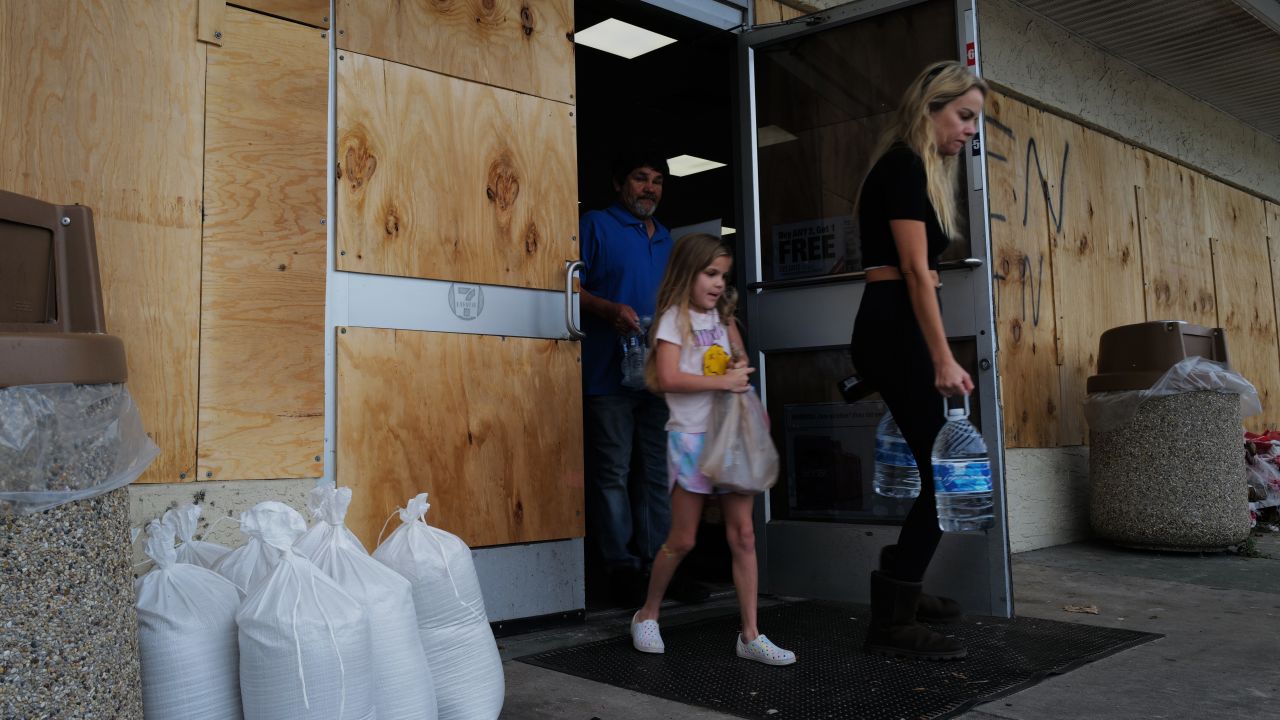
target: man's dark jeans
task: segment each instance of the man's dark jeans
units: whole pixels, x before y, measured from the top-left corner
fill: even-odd
[[[642,570],[649,566],[670,530],[670,506],[667,475],[666,448],[668,410],[662,398],[645,390],[622,394],[584,397],[584,420],[585,486],[588,538],[594,545],[607,570],[631,569]]]

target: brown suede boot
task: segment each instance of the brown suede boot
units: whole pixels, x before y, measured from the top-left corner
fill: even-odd
[[[921,622],[939,624],[949,624],[958,622],[963,619],[963,611],[958,602],[950,598],[921,592],[915,619]],[[896,571],[896,545],[887,545],[882,548],[880,555],[880,571],[894,577],[898,575]]]
[[[871,572],[871,619],[864,647],[870,653],[895,657],[932,660],[947,660],[964,658],[968,651],[957,641],[934,631],[916,622],[915,618],[922,584],[897,580],[879,572]]]

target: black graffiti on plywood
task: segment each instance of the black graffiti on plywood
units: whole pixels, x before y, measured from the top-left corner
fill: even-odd
[[[1022,202],[1024,209],[1022,225],[1027,226],[1029,215],[1029,201],[1030,171],[1031,164],[1034,160],[1041,192],[1050,218],[1054,224],[1055,232],[1061,232],[1064,216],[1067,163],[1071,144],[1064,142],[1058,184],[1058,196],[1056,206],[1051,195],[1047,176],[1042,165],[1037,140],[1034,136],[1027,140],[1024,167],[1024,191],[1022,195]],[[996,118],[988,116],[985,121],[988,125],[1011,139],[1017,139],[1017,134],[1012,128],[1002,123]],[[988,149],[985,156],[992,161],[1008,163],[1010,159],[999,153]],[[992,211],[989,216],[992,221],[1007,222],[1008,218],[1005,214]]]
[[[1020,297],[1020,314],[1013,326],[1014,340],[1020,339],[1022,323],[1030,322],[1034,328],[1040,324],[1043,298],[1044,272],[1044,256],[1040,255],[1035,263],[1027,254],[1018,254],[1012,259],[1017,271],[1012,270],[1009,257],[1000,261],[1000,272],[994,273],[993,278],[997,284],[994,300],[994,315],[1000,318],[1001,300],[1005,282],[1016,271]]]
[[[1070,147],[1069,143],[1064,142],[1058,187],[1058,201],[1056,211],[1050,192],[1047,178],[1042,168],[1035,138],[1031,137],[1027,142],[1026,159],[1024,169],[1024,185],[1023,202],[1024,206],[1023,227],[1027,225],[1029,209],[1029,201],[1030,165],[1034,158],[1040,186],[1048,214],[1054,225],[1055,231],[1060,233],[1064,216],[1067,163]]]

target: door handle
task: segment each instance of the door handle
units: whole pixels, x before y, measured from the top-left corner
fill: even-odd
[[[585,333],[575,324],[573,312],[574,307],[573,298],[573,275],[584,267],[584,263],[580,260],[567,260],[565,264],[566,268],[565,281],[565,321],[568,334],[571,340],[580,340],[585,338]]]

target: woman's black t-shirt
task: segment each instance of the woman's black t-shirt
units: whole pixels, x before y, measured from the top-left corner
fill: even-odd
[[[947,247],[949,240],[939,224],[936,213],[928,197],[926,172],[921,158],[905,144],[896,143],[874,164],[863,185],[859,205],[860,240],[863,268],[882,266],[899,267],[901,263],[889,224],[890,220],[915,220],[924,222],[926,230],[928,268],[937,269],[938,258]]]

